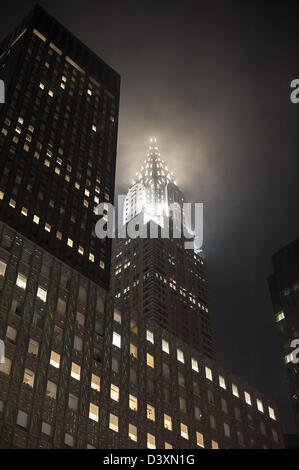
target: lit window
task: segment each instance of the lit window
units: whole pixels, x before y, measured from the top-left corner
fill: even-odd
[[[34,215],[33,220],[34,223],[39,224],[39,222],[40,218],[36,215]]]
[[[112,344],[117,347],[120,348],[121,348],[121,337],[118,333],[114,332],[113,333],[113,337]]]
[[[154,344],[154,335],[152,331],[148,330],[146,330],[146,337],[147,341],[152,342],[150,343]]]
[[[87,95],[92,95],[92,90],[88,89],[87,93],[89,94]]]
[[[78,249],[78,253],[81,255],[85,254],[84,253],[84,248],[81,246],[79,246]]]
[[[40,83],[39,86],[43,91],[44,89],[44,84],[42,83]]]
[[[164,415],[164,428],[169,429],[167,430],[172,431],[172,419],[169,415],[165,414]]]
[[[52,90],[49,90],[48,95],[51,97],[53,97],[54,94]]]
[[[150,420],[155,421],[155,408],[151,405],[147,404],[147,418]]]
[[[14,208],[15,208],[16,204],[16,201],[14,199],[10,199],[9,205]]]
[[[232,392],[234,396],[239,397],[238,387],[234,384],[232,384]]]
[[[137,359],[138,355],[137,348],[134,344],[130,343],[130,355]]]
[[[4,196],[4,192],[2,191],[0,191],[0,200],[3,200]]]
[[[16,329],[11,327],[12,326],[8,326],[7,328],[6,335],[6,339],[15,344],[17,335],[17,333]]]
[[[4,276],[5,275],[6,267],[7,266],[5,262],[4,264],[4,262],[0,261],[0,276]]]
[[[79,365],[73,362],[72,361],[71,376],[77,380],[80,380],[81,368]]]
[[[278,322],[282,321],[285,317],[284,313],[285,312],[282,311],[278,312],[275,316],[275,321]]]
[[[137,442],[137,427],[134,425],[129,423],[129,438],[134,441]]]
[[[67,244],[68,246],[72,248],[73,246],[73,240],[69,238],[68,237]]]
[[[104,261],[101,260],[99,264],[99,265],[101,269],[105,269],[105,265]]]
[[[201,432],[196,432],[196,436],[197,444],[198,446],[204,448],[204,441],[203,434],[199,433]]]
[[[109,426],[110,429],[116,432],[118,432],[118,416],[114,415],[115,414],[110,413]]]
[[[51,225],[48,223],[46,223],[45,226],[45,230],[49,232],[51,231]]]
[[[41,287],[38,287],[37,294],[37,296],[41,301],[46,302],[47,298],[47,291]]]
[[[275,413],[274,409],[270,407],[268,407],[269,415],[271,419],[276,420]]]
[[[221,388],[226,389],[226,385],[225,380],[223,376],[219,375],[219,384]]]
[[[257,403],[257,407],[259,411],[263,413],[264,412],[263,405],[261,401],[262,400],[257,399],[256,401]]]
[[[183,438],[188,440],[189,439],[188,430],[188,426],[182,423],[180,425],[181,433],[181,437],[183,437]]]
[[[28,349],[28,353],[33,355],[36,356],[38,355],[39,345],[40,344],[36,341],[30,338]]]
[[[11,360],[9,358],[5,357],[4,359],[4,363],[1,363],[0,361],[0,372],[2,372],[6,374],[6,375],[10,375],[11,367]]]
[[[50,362],[50,364],[56,368],[59,368],[60,366],[60,354],[56,353],[55,351],[51,351]]]
[[[57,231],[56,234],[56,238],[60,240],[62,240],[62,233],[59,231]]]
[[[119,400],[119,387],[113,384],[111,384],[110,397],[113,400],[118,402]]]
[[[155,436],[149,433],[147,433],[147,448],[152,449],[156,449],[156,443]]]
[[[162,339],[162,349],[165,353],[169,354],[169,344],[166,340]]]
[[[100,377],[92,373],[91,382],[91,388],[92,388],[97,391],[100,391]]]
[[[92,128],[92,129],[95,133],[97,129],[95,125],[93,123]]]
[[[56,399],[57,387],[57,385],[53,382],[49,380],[47,382],[47,396],[48,396],[53,399]]]
[[[89,412],[89,418],[94,421],[98,422],[99,420],[99,407],[96,405],[92,403],[90,403]]]
[[[137,413],[138,407],[138,401],[137,397],[133,396],[135,395],[129,394],[129,407],[132,411],[136,411]]]
[[[121,312],[119,310],[115,309],[114,312],[114,321],[115,321],[120,324],[121,324]]]
[[[219,445],[217,441],[212,440],[212,449],[219,449]]]
[[[94,254],[93,253],[89,253],[89,260],[92,262],[94,262]]]
[[[183,351],[182,351],[179,349],[177,349],[177,360],[183,363],[184,363],[184,356]]]
[[[245,401],[248,405],[251,405],[251,398],[249,393],[245,391],[244,393]]]
[[[24,207],[22,207],[21,214],[25,216],[29,215],[28,214],[28,209]]]
[[[170,443],[166,442],[165,443],[165,449],[173,449],[173,447]]]
[[[25,368],[23,382],[24,383],[32,388],[33,388],[34,384],[34,377],[35,375],[33,371],[29,369]]]
[[[192,369],[197,372],[199,372],[198,361],[196,359],[192,358],[191,360],[192,362]]]
[[[147,353],[147,365],[153,368],[154,368],[154,358],[151,354]]]
[[[210,368],[206,367],[205,366],[205,370],[206,378],[211,381],[213,380],[212,374],[212,370]]]
[[[17,277],[16,283],[18,287],[19,287],[25,290],[26,288],[27,281],[27,277],[22,274],[19,273]]]

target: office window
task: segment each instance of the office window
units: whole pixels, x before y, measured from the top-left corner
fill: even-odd
[[[146,337],[147,341],[152,342],[150,343],[154,344],[154,335],[152,331],[148,330],[146,330]]]
[[[82,352],[82,339],[80,337],[76,336],[74,338],[74,349],[75,349],[80,352]]]
[[[72,361],[71,375],[74,379],[79,380],[80,380],[81,368],[79,365],[73,362]]]
[[[118,432],[118,416],[114,415],[115,414],[110,413],[109,424],[109,428],[114,431],[117,432]]]
[[[50,364],[55,367],[58,368],[60,367],[60,354],[59,354],[52,350],[51,352],[50,359]]]
[[[7,329],[6,333],[6,337],[10,342],[14,344],[16,343],[17,331],[16,329],[11,327],[12,326],[8,326]]]
[[[234,384],[232,384],[232,392],[234,396],[239,397],[239,394],[237,386]]]
[[[199,372],[198,361],[196,359],[192,358],[191,360],[192,364],[192,369],[197,372]]]
[[[147,353],[147,365],[153,368],[154,368],[154,358],[151,354]]]
[[[182,436],[183,438],[188,440],[189,439],[188,430],[188,426],[182,423],[180,425],[181,434],[181,438]]]
[[[196,432],[196,436],[197,444],[198,446],[204,448],[204,441],[203,434],[199,433],[201,432]]]
[[[156,449],[156,445],[155,436],[149,433],[147,433],[147,448],[152,449]]]
[[[219,449],[219,445],[217,441],[212,440],[211,445],[212,443],[212,449]]]
[[[121,312],[119,310],[115,309],[114,312],[114,321],[115,321],[120,324],[121,324]]]
[[[38,287],[37,294],[37,296],[41,301],[46,302],[47,298],[47,291],[41,287]]]
[[[6,268],[7,264],[2,261],[0,261],[0,276],[4,276],[5,274]]]
[[[205,366],[205,370],[206,378],[211,381],[213,380],[212,374],[212,370],[210,368],[206,367]]]
[[[21,427],[26,429],[27,428],[28,420],[28,414],[20,410],[19,409],[17,416],[17,425]]]
[[[164,428],[169,429],[167,430],[172,431],[172,419],[169,415],[165,414],[164,415]]]
[[[245,391],[244,393],[245,401],[248,405],[251,405],[251,397],[249,393]]]
[[[224,435],[229,438],[230,436],[230,426],[226,423],[224,423]]]
[[[219,375],[219,384],[221,388],[226,389],[226,385],[225,380],[223,376]]]
[[[42,427],[41,431],[42,433],[47,435],[50,436],[52,435],[52,426],[49,424],[45,422],[42,422]]]
[[[129,438],[134,441],[137,442],[137,427],[134,425],[129,423]]]
[[[99,420],[99,407],[93,403],[90,403],[89,412],[89,418],[94,421],[98,422]]]
[[[173,447],[170,443],[166,442],[165,443],[165,449],[173,449]]]
[[[113,333],[113,339],[112,344],[117,347],[120,348],[121,348],[121,337],[118,333],[114,332]]]
[[[275,413],[274,409],[270,407],[268,407],[269,415],[269,416],[271,419],[276,420]]]
[[[147,404],[147,418],[150,420],[155,421],[155,408],[151,405]]]
[[[92,373],[91,382],[91,388],[92,388],[97,391],[100,391],[100,377]]]
[[[186,362],[184,360],[184,356],[183,351],[182,351],[179,349],[177,349],[177,360],[182,363]]]
[[[25,290],[26,288],[27,281],[27,277],[24,275],[20,273],[19,273],[17,277],[16,283],[18,287],[19,287]]]
[[[74,411],[77,411],[78,409],[78,397],[70,393],[69,396],[68,403],[68,407]]]
[[[257,409],[261,412],[263,413],[264,412],[263,405],[261,401],[262,400],[257,399],[256,401],[257,405]]]
[[[119,400],[119,387],[113,384],[111,384],[110,397],[113,400],[118,402]]]
[[[129,397],[129,408],[134,411],[137,411],[138,409],[138,401],[137,397],[133,396],[135,395],[130,394]]]
[[[34,384],[34,379],[35,375],[33,371],[29,369],[25,368],[23,380],[23,384],[24,383],[33,388]]]
[[[47,382],[47,396],[49,396],[51,398],[56,399],[57,387],[57,385],[53,382],[49,380]]]
[[[130,343],[130,355],[137,359],[138,355],[137,348],[134,344]]]
[[[71,435],[67,433],[65,433],[65,437],[64,442],[67,446],[72,447],[74,446],[74,437]]]
[[[169,354],[169,345],[168,341],[167,341],[164,339],[162,339],[162,349],[165,353]]]
[[[6,374],[6,375],[10,375],[11,367],[11,360],[9,358],[5,357],[4,359],[4,363],[0,363],[0,372],[2,372]]]

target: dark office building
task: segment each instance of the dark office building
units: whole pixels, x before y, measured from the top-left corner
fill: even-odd
[[[170,217],[170,238],[164,238],[116,238],[113,243],[113,252],[112,287],[117,299],[122,299],[127,305],[153,319],[163,328],[167,329],[181,340],[203,352],[210,358],[214,358],[212,331],[208,301],[207,280],[205,270],[205,261],[201,253],[193,249],[185,249],[185,238],[172,238],[171,233],[172,224],[175,224],[175,211],[181,211],[184,200],[183,194],[177,186],[174,177],[161,157],[156,142],[151,142],[146,158],[140,170],[137,174],[137,179],[127,193],[124,208],[124,222],[128,223],[138,215],[143,214],[145,223],[161,227],[163,223],[163,213]],[[188,225],[187,221],[182,218],[182,224]]]
[[[295,339],[299,340],[299,238],[276,253],[272,257],[274,272],[270,277],[268,281],[270,290],[275,318],[275,322],[281,339],[283,359],[285,363],[290,395],[294,410],[298,436],[299,436],[299,363],[292,362],[294,358],[292,353],[295,349],[291,347],[291,342]]]
[[[122,306],[115,306],[111,295],[95,283],[59,260],[0,221],[0,334],[5,340],[5,363],[0,365],[0,447],[5,448],[142,448],[157,449],[234,448],[281,448],[283,444],[278,412],[274,402],[244,382],[140,313]]]
[[[94,230],[96,219],[95,209],[99,202],[113,202],[114,190],[120,80],[120,76],[41,8],[36,6],[28,16],[0,45],[0,73],[6,87],[6,103],[0,106],[0,219],[89,278],[107,288],[109,283],[111,244],[109,239],[103,240],[96,238]]]

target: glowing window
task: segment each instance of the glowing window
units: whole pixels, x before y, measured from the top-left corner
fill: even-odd
[[[182,423],[180,425],[181,434],[181,438],[182,436],[183,438],[188,440],[189,438],[188,430],[188,426]]]
[[[114,415],[115,414],[110,413],[109,424],[109,428],[114,431],[117,432],[118,432],[118,416]]]
[[[113,337],[112,344],[117,347],[120,348],[121,348],[121,337],[118,333],[114,332],[113,333]]]
[[[16,283],[18,287],[19,287],[25,290],[26,288],[27,281],[27,277],[20,273],[19,273],[17,277]]]
[[[60,366],[60,354],[56,353],[55,351],[51,351],[50,360],[50,364],[56,368],[59,368]]]
[[[79,365],[73,362],[72,361],[71,375],[74,379],[79,380],[80,380],[81,368]]]
[[[98,422],[99,420],[99,407],[96,405],[92,403],[90,403],[89,412],[89,418],[94,421]]]
[[[151,354],[147,353],[147,365],[153,368],[154,368],[154,358]]]

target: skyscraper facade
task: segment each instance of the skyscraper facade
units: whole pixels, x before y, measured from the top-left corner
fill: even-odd
[[[275,322],[278,330],[282,345],[282,351],[284,363],[285,363],[291,401],[294,409],[298,437],[299,435],[299,364],[293,361],[293,355],[294,347],[291,346],[292,341],[296,339],[299,340],[299,238],[274,254],[272,257],[274,272],[269,278],[268,282],[272,301]]]
[[[184,249],[184,238],[175,238],[170,231],[174,224],[181,224],[181,232],[191,235],[190,222],[183,210],[184,197],[177,185],[174,177],[161,157],[156,141],[152,139],[144,162],[125,198],[124,207],[124,223],[126,224],[141,215],[145,224],[152,224],[162,227],[169,219],[170,234],[168,238],[119,238],[114,240],[113,253],[112,285],[117,299],[121,299],[133,308],[153,319],[161,326],[211,358],[214,358],[212,332],[208,301],[207,282],[204,259],[198,250]]]
[[[0,67],[6,90],[6,103],[0,106],[0,218],[14,228],[89,278],[107,288],[109,284],[111,244],[109,239],[101,240],[95,236],[94,226],[96,217],[95,208],[100,202],[113,202],[114,191],[120,76],[48,14],[36,6],[28,16],[0,45]]]

